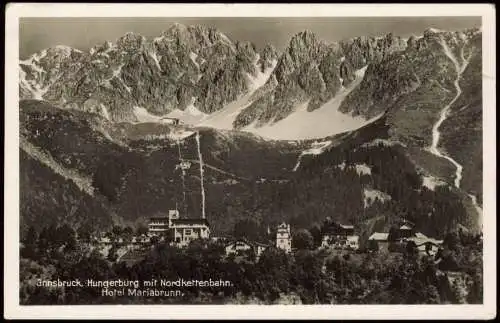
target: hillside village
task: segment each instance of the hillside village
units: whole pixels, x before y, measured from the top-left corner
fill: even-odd
[[[147,231],[140,234],[125,235],[108,232],[104,233],[99,237],[94,237],[93,241],[104,256],[108,256],[112,247],[117,251],[116,260],[131,264],[141,260],[147,251],[159,243],[164,243],[179,248],[185,248],[193,241],[212,242],[224,248],[225,256],[229,256],[258,260],[262,253],[269,248],[274,248],[282,250],[286,253],[294,253],[300,248],[323,250],[340,253],[366,253],[377,252],[382,253],[401,252],[410,245],[418,250],[421,255],[435,256],[441,248],[443,241],[428,237],[415,229],[414,224],[402,219],[400,227],[394,227],[388,232],[373,232],[365,243],[364,247],[360,249],[360,237],[356,232],[356,228],[352,225],[342,224],[326,219],[321,229],[321,242],[319,246],[312,245],[304,247],[294,242],[294,235],[290,224],[283,222],[276,227],[272,235],[269,229],[267,238],[259,241],[254,241],[245,237],[235,237],[227,235],[211,235],[210,225],[207,219],[181,218],[178,210],[170,210],[167,216],[150,217]]]
[[[59,304],[67,304],[79,300],[89,303],[95,302],[96,298],[114,304],[119,298],[106,298],[93,290],[45,290],[36,286],[37,277],[77,277],[83,279],[91,277],[130,279],[149,279],[155,277],[207,279],[217,277],[234,283],[234,288],[206,290],[187,289],[185,299],[142,299],[145,303],[182,303],[194,300],[217,304],[221,301],[231,304],[251,303],[276,304],[313,304],[318,302],[332,304],[379,304],[382,298],[384,304],[447,303],[478,303],[481,299],[482,236],[469,234],[465,231],[447,234],[443,241],[428,238],[418,232],[410,222],[406,221],[386,232],[374,232],[365,239],[366,233],[360,234],[356,226],[325,221],[320,231],[321,235],[283,223],[268,231],[270,240],[250,239],[244,236],[237,237],[238,230],[234,230],[235,237],[210,234],[210,225],[206,219],[182,219],[177,210],[171,210],[167,216],[150,218],[148,227],[133,228],[116,226],[99,236],[91,236],[82,227],[76,231],[65,224],[44,229],[38,234],[33,226],[21,244],[23,285],[21,295],[25,304],[38,304],[48,297],[57,297]]]

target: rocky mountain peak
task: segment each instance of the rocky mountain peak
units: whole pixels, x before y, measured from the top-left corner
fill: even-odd
[[[217,29],[213,27],[209,27],[198,25],[193,25],[187,26],[177,23],[172,26],[161,34],[161,37],[155,39],[155,43],[162,43],[164,47],[191,51],[197,53],[205,48],[221,44],[228,47],[233,51],[235,50],[233,42],[225,35]]]
[[[255,56],[256,52],[256,48],[254,44],[248,41],[240,42],[242,41],[238,41],[237,40],[236,45],[237,52],[245,53],[246,55],[250,55]]]
[[[435,34],[442,33],[446,32],[446,31],[439,29],[431,27],[429,28],[428,28],[424,31],[424,35],[427,34]]]
[[[182,24],[178,23],[174,23],[174,24],[162,33],[162,36],[172,39],[179,39],[183,40],[184,39],[189,38],[189,35],[192,31],[192,29]]]
[[[32,55],[27,59],[21,62],[27,64],[34,64],[32,63],[38,64],[43,62],[56,63],[65,61],[72,58],[80,57],[84,53],[77,49],[73,48],[69,46],[61,45],[56,45],[56,46],[45,49]]]
[[[186,25],[179,23],[175,22],[168,30],[172,32],[185,32],[189,29],[188,28]]]
[[[57,45],[57,46],[47,49],[47,56],[56,57],[67,58],[71,56],[73,52],[82,52],[69,46],[61,45]]]
[[[297,59],[304,58],[299,54],[304,54],[306,53],[310,55],[315,53],[318,47],[319,43],[316,35],[312,32],[308,30],[305,30],[293,36],[291,40],[287,49],[291,56]]]
[[[280,58],[275,72],[277,81],[281,81],[296,70],[308,62],[317,58],[319,47],[319,42],[315,34],[311,31],[305,30],[294,35],[291,39],[283,54]]]
[[[260,51],[259,55],[259,59],[258,64],[262,72],[263,72],[267,69],[272,67],[277,61],[279,57],[279,54],[276,48],[270,44],[268,44]]]
[[[279,54],[277,49],[271,44],[266,44],[266,46],[262,49],[261,54],[261,56],[263,56],[271,58],[277,58]]]
[[[90,54],[92,55],[100,53],[106,52],[114,48],[115,48],[115,46],[112,42],[108,41],[106,41],[101,44],[95,46],[90,49]]]
[[[301,41],[306,44],[311,44],[318,41],[317,37],[315,33],[309,30],[304,30],[298,33],[293,36],[290,42],[292,43],[296,42]]]

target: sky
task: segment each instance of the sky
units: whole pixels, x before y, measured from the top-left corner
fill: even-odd
[[[159,36],[161,32],[167,29],[175,22],[187,25],[203,25],[215,27],[232,39],[236,40],[253,42],[258,48],[262,48],[268,43],[272,44],[279,49],[285,48],[290,38],[295,34],[304,30],[314,31],[320,39],[330,42],[361,36],[376,36],[390,33],[404,37],[422,34],[424,30],[431,27],[446,30],[457,30],[481,26],[481,17],[288,17],[284,18],[276,17],[248,17],[184,18],[180,17],[150,18],[138,17],[88,18],[73,17],[69,18],[20,18],[20,58],[24,59],[40,50],[58,45],[65,45],[86,51],[95,45],[108,41],[113,42],[127,32],[139,33],[149,39]]]

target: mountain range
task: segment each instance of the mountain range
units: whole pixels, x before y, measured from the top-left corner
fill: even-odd
[[[279,52],[271,44],[259,50],[251,42],[235,41],[213,28],[175,24],[152,41],[134,33],[128,33],[116,40],[95,46],[88,53],[64,45],[49,48],[20,61],[21,179],[22,226],[64,221],[77,225],[106,226],[116,223],[136,224],[158,213],[165,213],[176,204],[183,204],[188,216],[200,216],[199,158],[194,133],[200,133],[200,149],[205,166],[206,213],[217,232],[228,232],[238,220],[251,217],[261,226],[273,225],[285,219],[300,227],[308,227],[328,216],[360,226],[364,233],[386,229],[398,218],[409,218],[430,236],[440,236],[454,229],[480,230],[482,215],[482,35],[479,29],[456,31],[427,30],[421,35],[406,39],[390,34],[380,37],[360,37],[328,44],[308,30],[294,35],[285,49]],[[180,159],[189,160],[192,165],[183,175],[176,167]],[[174,125],[165,123],[163,117],[179,118],[184,124]]]

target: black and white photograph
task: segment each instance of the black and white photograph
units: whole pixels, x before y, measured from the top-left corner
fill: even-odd
[[[496,154],[494,122],[486,132],[483,120],[494,115],[494,102],[495,60],[490,47],[486,71],[484,45],[494,46],[482,33],[494,33],[494,8],[489,6],[489,25],[481,13],[433,15],[432,6],[422,16],[387,15],[335,15],[335,5],[324,5],[331,15],[286,15],[286,5],[275,5],[272,14],[243,16],[245,5],[234,16],[226,5],[223,16],[201,4],[191,8],[190,15],[169,14],[169,4],[161,11],[121,14],[117,4],[113,15],[93,14],[90,9],[78,15],[29,15],[16,17],[17,46],[5,46],[17,59],[10,62],[11,82],[5,92],[13,98],[6,120],[6,130],[18,134],[11,147],[18,167],[5,173],[17,180],[7,191],[15,190],[15,212],[6,212],[6,235],[19,232],[8,248],[15,249],[15,305],[29,312],[30,308],[87,305],[89,309],[115,305],[259,305],[256,309],[284,305],[329,305],[330,311],[345,305],[439,305],[484,306],[487,284],[496,280],[495,249],[485,252],[486,239],[496,245],[494,175],[484,163]]]

